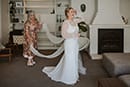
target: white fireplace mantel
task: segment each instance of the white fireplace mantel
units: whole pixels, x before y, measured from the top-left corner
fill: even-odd
[[[89,37],[90,39],[90,45],[89,52],[92,59],[98,59],[102,58],[101,55],[98,55],[98,29],[101,28],[105,28],[103,29],[107,28],[105,29],[109,28],[111,29],[116,28],[114,29],[123,28],[124,30],[124,53],[126,53],[130,52],[130,44],[129,46],[130,42],[129,38],[130,36],[130,25],[116,24],[92,24],[94,25],[90,25]]]
[[[92,24],[124,24],[123,19],[122,21],[120,10],[120,0],[97,0],[97,11],[95,15],[95,17]]]

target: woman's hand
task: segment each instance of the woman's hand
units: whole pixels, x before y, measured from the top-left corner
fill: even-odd
[[[43,28],[42,27],[42,24],[44,23],[39,23],[39,29]]]
[[[39,23],[37,27],[39,31],[42,27],[42,24],[44,23]]]
[[[79,38],[81,36],[79,35],[81,34],[77,33],[72,37]]]
[[[78,37],[80,37],[80,33],[78,33]]]

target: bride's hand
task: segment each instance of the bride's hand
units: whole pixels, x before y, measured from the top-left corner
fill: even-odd
[[[80,37],[80,33],[78,33],[78,37]]]
[[[80,37],[80,34],[78,32],[75,36],[76,38]]]

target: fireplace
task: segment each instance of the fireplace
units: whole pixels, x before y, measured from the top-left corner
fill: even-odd
[[[123,37],[124,39],[124,35],[123,32],[124,34],[124,29],[98,29],[98,54],[100,54],[106,52],[123,52],[124,44],[123,45],[124,42]]]
[[[120,0],[97,0],[97,8],[94,16],[92,21],[92,25],[90,25],[89,35],[90,43],[89,49],[89,53],[92,59],[101,59],[102,57],[102,55],[101,54],[105,52],[122,52],[126,53],[130,52],[130,43],[129,39],[130,31],[130,26],[125,24],[122,19],[121,16],[122,16],[120,12]],[[103,40],[107,38],[111,38],[106,40]]]

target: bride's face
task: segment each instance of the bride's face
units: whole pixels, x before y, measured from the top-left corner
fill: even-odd
[[[71,9],[69,10],[67,16],[68,14],[68,18],[73,18],[75,15],[75,10],[73,9]]]

